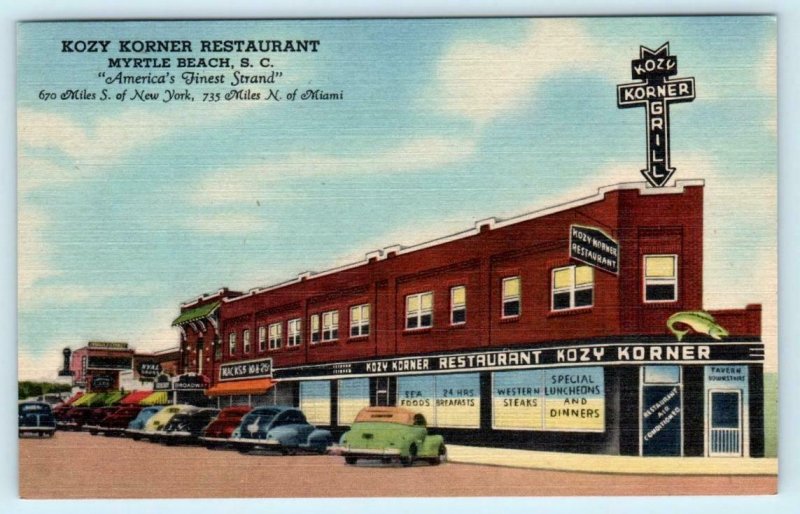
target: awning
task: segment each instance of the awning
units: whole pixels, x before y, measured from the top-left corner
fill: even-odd
[[[138,391],[134,391],[129,394],[122,399],[119,403],[121,405],[137,405],[143,400],[149,396],[153,393],[153,391],[147,390],[142,390]]]
[[[218,383],[209,389],[204,393],[209,396],[247,395],[250,394],[254,395],[263,394],[268,390],[274,386],[276,382],[268,378],[256,379],[224,382]]]
[[[115,391],[107,394],[103,402],[104,406],[109,406],[117,404],[125,395],[125,393],[119,391]]]
[[[88,393],[83,395],[78,399],[74,401],[71,405],[75,407],[82,406],[88,406],[91,402],[98,394],[96,393]]]
[[[76,401],[85,395],[83,391],[79,391],[72,396],[63,403],[66,405],[71,405]]]
[[[219,301],[201,306],[185,311],[172,322],[172,326],[179,325],[200,319],[209,316],[213,311],[219,307],[220,303]]]
[[[85,406],[94,407],[104,406],[106,400],[109,395],[108,393],[98,393],[91,399],[89,401]]]
[[[166,405],[170,403],[167,391],[156,391],[158,392],[153,392],[139,402],[140,405],[150,406],[151,405]]]

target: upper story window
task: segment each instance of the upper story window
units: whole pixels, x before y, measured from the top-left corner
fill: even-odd
[[[552,311],[573,309],[593,306],[594,277],[593,270],[590,266],[572,265],[552,270],[552,300],[551,307]]]
[[[678,259],[677,255],[644,255],[644,302],[672,302],[677,300],[678,296]]]
[[[369,334],[370,316],[370,308],[369,304],[365,304],[361,305],[350,307],[350,336],[353,337],[365,336]]]
[[[338,311],[329,311],[322,314],[322,341],[330,341],[338,339]]]
[[[274,323],[269,325],[269,348],[272,350],[280,348],[282,343],[282,323]]]
[[[237,337],[235,332],[231,332],[229,335],[229,355],[234,355],[236,352],[237,341]]]
[[[428,328],[432,326],[433,302],[433,292],[425,292],[406,296],[406,329],[411,329]]]
[[[296,346],[300,345],[301,341],[301,318],[297,318],[288,321],[287,325],[288,331],[287,346]]]
[[[315,314],[310,317],[310,340],[312,344],[320,342],[320,316],[317,314]]]
[[[243,353],[248,354],[250,353],[251,347],[251,334],[249,329],[245,329],[243,332]]]
[[[521,301],[520,290],[521,280],[519,276],[504,278],[502,282],[502,318],[508,318],[520,316],[521,308]]]
[[[465,286],[458,286],[450,288],[450,300],[451,324],[454,325],[464,324],[466,321],[466,290]]]
[[[262,352],[266,351],[267,329],[265,326],[260,326],[258,329],[258,352]]]

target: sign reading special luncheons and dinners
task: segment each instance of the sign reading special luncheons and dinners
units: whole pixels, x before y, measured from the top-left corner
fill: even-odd
[[[566,368],[542,370],[528,370],[492,373],[492,426],[496,429],[598,432],[605,431],[605,395],[603,367],[587,367],[585,368]]]
[[[570,225],[569,250],[571,258],[599,269],[617,275],[619,272],[619,243],[598,228],[575,225]]]
[[[222,364],[219,369],[219,381],[248,379],[263,378],[267,378],[272,376],[272,358],[261,359],[227,364]]]

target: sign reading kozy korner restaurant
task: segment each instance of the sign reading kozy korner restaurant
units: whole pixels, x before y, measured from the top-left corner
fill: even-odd
[[[272,373],[272,358],[226,364],[220,365],[219,376],[220,381],[271,377]]]
[[[619,274],[619,243],[597,228],[575,225],[571,225],[569,243],[571,258],[610,273]]]

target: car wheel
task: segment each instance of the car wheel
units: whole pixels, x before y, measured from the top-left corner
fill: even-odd
[[[438,465],[447,461],[447,451],[445,445],[441,444],[438,450],[438,455],[429,461],[431,465]]]
[[[357,458],[352,456],[346,456],[345,459],[345,463],[348,465],[355,465],[357,461]]]
[[[404,457],[401,456],[400,459],[401,464],[405,467],[408,467],[412,466],[417,454],[417,449],[416,445],[412,443],[412,444],[409,448],[408,456]]]

